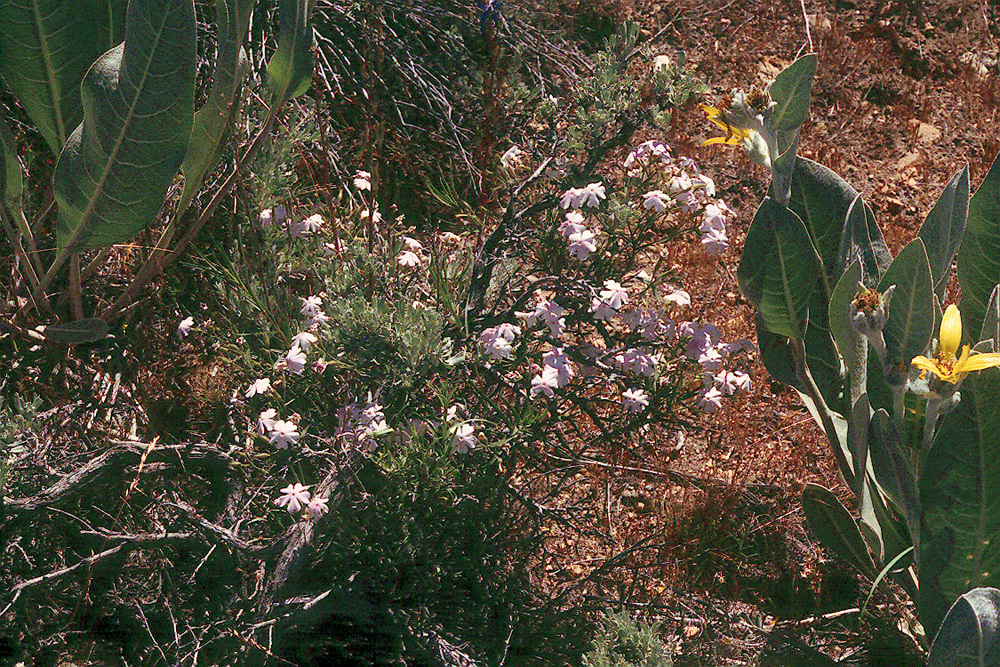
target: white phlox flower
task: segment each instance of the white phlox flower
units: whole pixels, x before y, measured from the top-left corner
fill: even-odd
[[[589,183],[581,192],[581,207],[600,207],[600,201],[606,199],[606,192],[605,188],[601,182]]]
[[[466,454],[476,446],[477,438],[475,432],[475,426],[467,421],[456,425],[452,431],[452,451],[458,454]]]
[[[358,171],[353,181],[355,188],[361,191],[371,191],[371,174],[366,171]]]
[[[723,395],[719,389],[713,385],[702,392],[697,401],[698,407],[709,413],[716,411],[722,404]]]
[[[649,405],[649,399],[643,389],[627,389],[622,394],[622,399],[624,407],[632,413],[639,413]]]
[[[505,170],[510,170],[520,165],[524,158],[524,153],[516,144],[513,145],[503,153],[500,159],[501,167]]]
[[[585,230],[584,217],[580,211],[576,210],[570,210],[565,214],[565,219],[560,225],[559,230],[562,235],[568,239],[572,235]]]
[[[293,345],[286,354],[279,362],[279,365],[290,372],[297,375],[302,373],[306,364],[306,353],[297,345]]]
[[[271,390],[271,381],[267,378],[259,378],[250,384],[245,393],[245,398],[250,398],[258,394],[262,395]]]
[[[301,299],[301,306],[300,313],[306,317],[311,317],[321,310],[322,302],[322,298],[317,295],[312,295]]]
[[[643,208],[657,212],[663,212],[668,206],[671,200],[669,196],[661,190],[654,190],[644,194]]]
[[[297,426],[293,422],[281,420],[276,420],[270,433],[269,440],[277,449],[287,449],[289,445],[297,444],[300,436],[297,430]]]
[[[302,233],[309,234],[313,234],[318,232],[324,224],[324,218],[319,214],[315,214],[304,219],[300,224]]]
[[[280,507],[287,506],[287,510],[293,514],[299,513],[305,505],[309,503],[310,495],[308,488],[299,483],[296,483],[281,489],[281,496],[276,500],[276,504]]]
[[[628,293],[618,282],[609,280],[604,283],[605,290],[600,291],[600,296],[609,306],[615,310],[619,310],[624,305],[628,303]]]
[[[318,337],[308,331],[304,331],[297,334],[292,340],[292,345],[297,346],[304,351],[308,350],[314,344],[318,341]]]
[[[402,266],[411,267],[418,266],[421,262],[420,256],[411,251],[402,251],[397,258],[397,263]]]
[[[267,437],[274,430],[276,422],[276,409],[267,409],[260,413],[256,425],[256,431],[259,435]]]
[[[418,240],[408,236],[403,236],[403,241],[410,251],[417,252],[423,248],[423,244]]]
[[[189,334],[194,325],[194,321],[193,317],[187,317],[182,320],[179,324],[177,328],[177,334],[178,338],[183,339]]]
[[[726,234],[725,230],[713,229],[702,235],[701,240],[702,245],[709,254],[717,256],[729,248],[729,240]]]
[[[676,304],[677,306],[686,307],[691,304],[691,297],[685,290],[678,289],[664,297],[665,301]]]
[[[590,230],[584,229],[568,236],[568,251],[570,255],[582,261],[587,259],[590,253],[596,251],[596,234]]]
[[[560,202],[560,206],[564,209],[576,209],[581,207],[581,205],[583,194],[583,190],[579,188],[570,188],[563,193]]]

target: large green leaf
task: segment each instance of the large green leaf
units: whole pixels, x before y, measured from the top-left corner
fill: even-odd
[[[972,197],[970,202],[967,228],[958,255],[958,278],[962,293],[961,309],[965,331],[978,332],[981,328],[985,309],[990,295],[996,285],[1000,283],[1000,235],[1000,155],[992,165],[980,187]]]
[[[909,463],[904,453],[900,437],[887,412],[880,408],[871,417],[869,428],[868,446],[874,473],[881,487],[906,519],[907,526],[914,544],[918,544],[919,526],[921,510],[916,481]]]
[[[923,517],[920,535],[920,592],[919,609],[922,622],[930,634],[936,630],[946,611],[960,595],[978,586],[997,586],[1000,582],[1000,432],[1000,368],[977,372],[965,379],[961,387],[962,399],[958,407],[941,418],[939,429],[923,463],[919,481]]]
[[[841,276],[835,288],[829,304],[828,320],[831,332],[850,376],[850,401],[853,405],[866,390],[868,340],[856,330],[850,319],[851,305],[857,294],[862,275],[861,263],[855,260]]]
[[[892,261],[892,257],[874,217],[872,210],[859,194],[851,204],[846,216],[838,254],[837,272],[842,272],[855,260],[861,261],[862,274],[859,280],[869,287],[876,285]]]
[[[961,244],[967,223],[970,199],[969,170],[967,165],[949,181],[937,202],[925,220],[919,231],[919,236],[924,242],[930,263],[936,293],[939,299],[943,300],[947,281],[950,275],[952,261]]]
[[[809,482],[804,488],[802,498],[803,509],[810,528],[823,545],[851,563],[870,578],[874,578],[877,572],[865,541],[853,517],[834,494],[827,488]]]
[[[797,130],[806,119],[811,101],[811,92],[818,61],[817,54],[808,54],[799,58],[776,75],[769,87],[769,92],[775,104],[770,115],[772,128],[777,132],[785,132]],[[784,145],[780,150],[785,151]]]
[[[984,314],[983,325],[978,340],[972,342],[993,341],[992,352],[1000,351],[1000,284],[993,289]]]
[[[215,0],[218,19],[218,48],[210,95],[204,106],[195,114],[189,149],[182,165],[185,181],[182,201],[186,203],[199,188],[206,173],[214,167],[217,162],[231,123],[238,110],[239,93],[249,71],[249,62],[243,46],[255,0]]]
[[[280,0],[278,9],[280,26],[280,35],[277,49],[267,67],[267,84],[276,99],[274,105],[279,105],[304,93],[310,87],[313,73],[313,58],[312,54],[313,36],[311,24],[311,17],[314,6],[314,0]]]
[[[791,195],[788,206],[803,222],[823,263],[823,273],[818,277],[828,300],[844,268],[840,261],[841,242],[848,213],[858,194],[851,186],[833,171],[814,161],[799,157],[796,161],[792,179]]]
[[[127,17],[125,42],[104,54],[85,75],[82,89],[85,111],[84,122],[73,132],[60,157],[55,172],[55,193],[59,206],[58,242],[61,255],[82,247],[105,246],[127,240],[154,220],[162,205],[167,190],[187,152],[193,118],[196,33],[193,0],[131,0]]]
[[[816,281],[816,275],[821,269],[818,257],[804,225],[794,213],[771,198],[765,198],[758,210],[749,229],[737,274],[740,287],[746,297],[761,313],[761,320],[770,332],[802,340],[808,320],[808,306]]]
[[[20,102],[54,154],[59,154],[72,131],[83,119],[80,85],[86,72],[100,55],[120,42],[124,33],[126,0],[2,0],[0,8],[0,74]]]
[[[935,305],[932,278],[926,252],[922,240],[918,237],[905,246],[886,271],[878,287],[879,292],[883,292],[891,286],[895,285],[889,312],[889,318],[883,331],[887,354],[886,365],[896,374],[907,372],[912,358],[925,352],[935,331],[934,324],[938,309]]]
[[[1000,664],[1000,589],[986,587],[973,589],[959,597],[948,612],[934,641],[926,667],[993,667]]]

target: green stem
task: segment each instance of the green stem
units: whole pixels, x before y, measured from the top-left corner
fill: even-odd
[[[845,478],[852,477],[854,472],[847,459],[842,445],[839,441],[831,412],[812,376],[807,364],[805,346],[802,340],[790,339],[790,345],[795,364],[797,377],[800,383],[806,390],[807,396],[813,401],[823,429],[831,446],[840,468]]]

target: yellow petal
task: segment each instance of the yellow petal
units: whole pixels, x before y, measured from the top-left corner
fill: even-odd
[[[726,137],[716,137],[709,139],[705,141],[700,145],[704,146],[714,144],[718,144],[737,145],[741,142],[737,139],[735,135],[727,139]]]
[[[958,307],[954,304],[950,304],[946,310],[942,319],[939,338],[940,354],[945,358],[951,359],[955,357],[961,343],[962,331],[962,327],[961,316]]]
[[[943,380],[947,379],[948,374],[941,371],[936,361],[923,356],[916,356],[911,360],[911,364],[925,371],[931,371],[941,379]]]
[[[1000,366],[1000,354],[996,353],[984,353],[972,355],[966,359],[960,361],[956,366],[955,371],[961,373],[965,373],[977,371],[992,367]]]

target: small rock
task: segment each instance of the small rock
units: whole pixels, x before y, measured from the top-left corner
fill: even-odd
[[[896,198],[890,197],[886,199],[886,203],[887,209],[891,215],[898,215],[902,211],[904,207],[904,203],[900,200]]]
[[[922,143],[927,144],[931,144],[937,141],[941,138],[942,134],[938,129],[931,125],[920,121],[916,134],[917,139]]]

